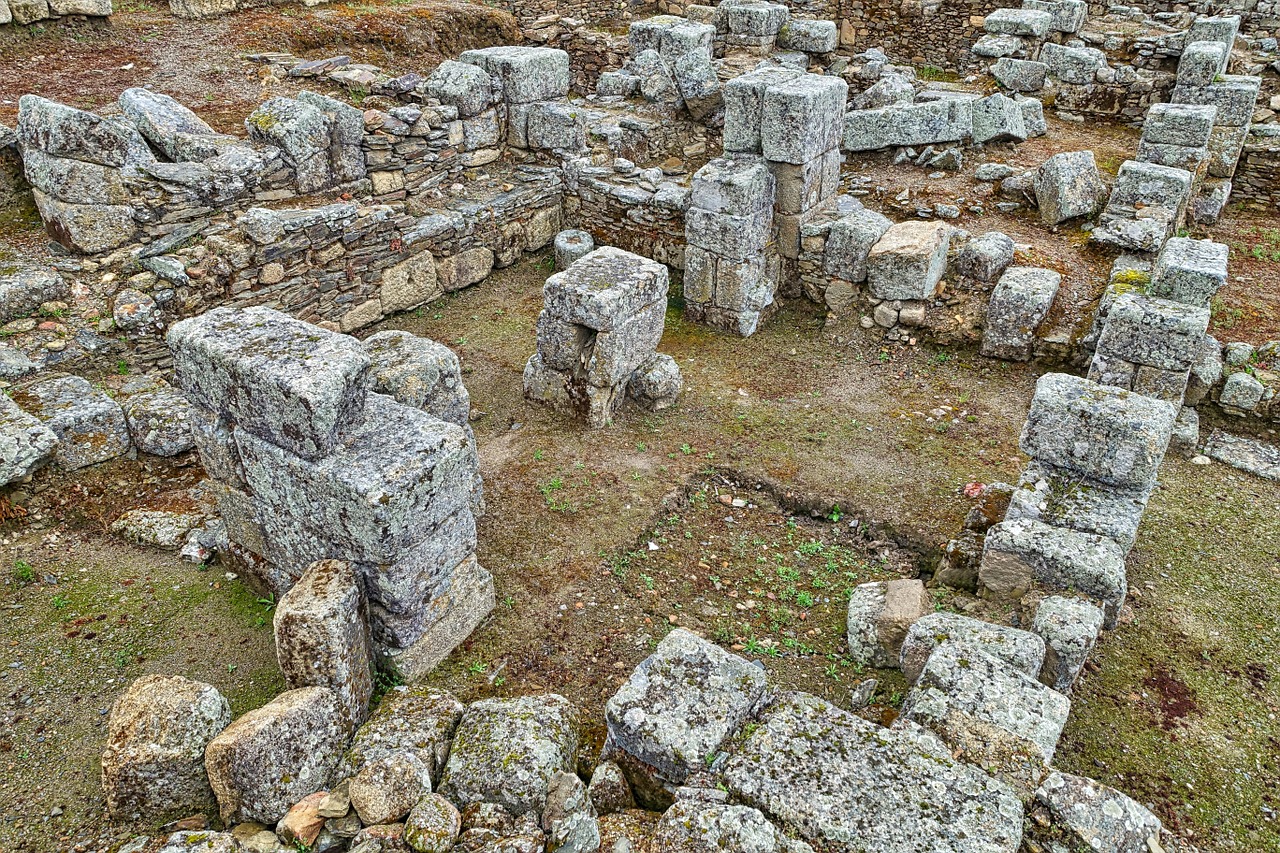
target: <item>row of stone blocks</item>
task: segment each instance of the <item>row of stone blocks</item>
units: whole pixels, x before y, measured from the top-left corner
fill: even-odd
[[[349,561],[359,579],[360,610],[367,610],[371,633],[382,664],[415,678],[434,667],[493,607],[492,577],[475,560],[475,511],[482,507],[475,444],[468,425],[469,403],[454,354],[437,344],[398,331],[375,335],[365,344],[264,308],[222,309],[174,324],[166,337],[174,356],[175,381],[193,403],[194,438],[206,471],[218,483],[218,503],[235,554],[245,563],[247,580],[278,597],[286,593],[310,564],[327,559]]]

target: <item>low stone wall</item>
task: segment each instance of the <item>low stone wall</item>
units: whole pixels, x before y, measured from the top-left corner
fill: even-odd
[[[104,19],[113,13],[112,0],[0,0],[0,33],[6,25],[16,27],[64,18],[87,18]]]
[[[689,203],[688,187],[647,189],[634,182],[622,182],[606,168],[580,177],[565,202],[566,221],[573,226],[591,233],[598,245],[609,245],[649,257],[678,269],[684,269],[685,239],[685,212]]]
[[[577,19],[549,14],[523,29],[524,35],[531,42],[565,50],[571,57],[571,84],[573,91],[585,95],[595,91],[597,79],[602,72],[619,68],[629,56],[629,43],[626,35],[584,25]]]
[[[658,5],[652,0],[505,0],[502,5],[507,9],[525,26],[547,16],[561,15],[593,22],[620,22],[647,17],[655,13]]]
[[[983,17],[996,8],[1019,5],[1014,2],[983,0],[839,0],[838,22],[843,45],[859,51],[874,46],[880,48],[893,60],[918,66],[928,65],[948,69],[964,69],[974,64],[969,50],[982,32]]]
[[[1231,197],[1233,201],[1259,206],[1272,211],[1280,204],[1280,136],[1263,136],[1251,135],[1246,143],[1231,182]]]

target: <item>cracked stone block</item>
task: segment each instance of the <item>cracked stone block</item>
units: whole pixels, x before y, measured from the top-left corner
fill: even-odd
[[[833,195],[838,190],[842,157],[837,147],[822,155],[800,165],[769,161],[769,168],[776,180],[776,212],[785,215],[797,215],[805,213]]]
[[[1157,259],[1147,291],[1150,296],[1196,306],[1207,307],[1211,299],[1226,282],[1229,250],[1225,244],[1208,240],[1174,237],[1168,240]]]
[[[1104,609],[1108,629],[1115,626],[1127,593],[1125,550],[1115,541],[1103,536],[1052,526],[1030,518],[1003,521],[990,529],[985,540],[979,577],[982,587],[990,594],[999,598],[1014,600],[1020,599],[1036,585],[1058,591],[1072,590],[1100,601]]]
[[[492,80],[488,72],[477,64],[452,60],[444,60],[425,82],[426,94],[438,100],[443,104],[457,108],[459,118],[468,118],[479,115],[489,109],[494,103]]]
[[[838,47],[838,30],[835,22],[831,20],[811,20],[792,17],[779,30],[777,38],[778,46],[786,50],[794,50],[812,54],[822,54],[834,52]]]
[[[1037,9],[1025,8],[1018,9],[1010,8],[1001,8],[993,11],[984,17],[983,28],[987,33],[1022,36],[1042,39],[1046,37],[1054,22],[1054,17],[1051,13]]]
[[[1203,175],[1209,161],[1209,153],[1207,149],[1148,142],[1142,139],[1134,156],[1137,160],[1175,168],[1184,169],[1196,175]]]
[[[371,363],[372,391],[389,396],[404,405],[419,409],[466,430],[470,429],[470,396],[462,381],[461,365],[456,354],[443,344],[407,332],[390,330],[369,336],[363,343]]]
[[[1002,88],[1015,92],[1037,92],[1044,88],[1048,66],[1041,62],[1005,57],[1001,57],[988,69]]]
[[[669,791],[706,766],[707,762],[744,723],[764,699],[767,677],[761,668],[708,642],[679,627],[665,637],[652,656],[643,661],[606,705],[605,714],[608,731],[607,757],[621,764],[639,801],[661,804],[664,789]]]
[[[342,779],[355,775],[368,763],[399,752],[407,752],[416,756],[429,771],[433,785],[439,782],[449,755],[451,743],[465,706],[450,694],[422,685],[400,685],[389,690],[364,725],[360,727],[333,774],[333,779]]]
[[[1225,72],[1229,56],[1229,46],[1219,41],[1189,41],[1180,56],[1176,74],[1177,85],[1188,87],[1202,87],[1210,85],[1217,77]]]
[[[218,155],[217,142],[225,144],[234,138],[218,133],[192,111],[170,96],[137,87],[123,90],[118,99],[118,104],[122,112],[138,129],[143,136],[160,150],[170,161],[204,160]]]
[[[245,126],[251,140],[278,148],[295,169],[298,190],[304,193],[313,192],[331,185],[334,181],[330,159],[333,122],[324,111],[299,99],[276,97],[265,101],[245,119]]]
[[[1010,360],[1027,361],[1033,356],[1036,331],[1050,311],[1061,282],[1061,275],[1055,271],[1041,268],[1014,266],[1006,270],[995,287],[989,302],[980,353],[985,356]]]
[[[823,269],[826,273],[855,283],[864,281],[867,276],[867,261],[872,248],[894,223],[880,213],[863,208],[844,216],[832,223],[823,252]]]
[[[943,643],[952,642],[968,648],[977,648],[1031,677],[1037,676],[1043,665],[1045,650],[1044,642],[1037,636],[1027,631],[952,613],[934,612],[925,615],[911,625],[901,647],[900,666],[908,683],[914,683],[934,650]]]
[[[789,839],[756,808],[690,799],[682,799],[673,804],[662,816],[655,828],[653,838],[659,849],[673,853],[710,853],[721,850],[748,851],[752,853],[812,853],[812,848],[806,843]]]
[[[668,288],[668,273],[665,266],[649,259],[612,247],[599,247],[566,270],[548,278],[544,287],[545,310],[562,320],[602,332],[611,331],[616,323],[622,323],[656,302],[665,302]]]
[[[943,643],[931,654],[917,682],[904,700],[901,718],[931,730],[966,759],[1024,790],[1033,790],[1039,783],[1047,765],[1051,763],[1070,709],[1070,699],[975,646],[953,642]]]
[[[705,52],[695,51],[682,56],[673,63],[670,70],[671,76],[687,110],[695,121],[708,122],[720,112],[723,106],[723,92],[713,61]]]
[[[406,550],[395,561],[380,563],[358,563],[357,569],[371,603],[379,610],[395,614],[414,614],[421,608],[422,602],[447,589],[452,571],[471,557],[476,547],[476,533],[475,516],[468,508],[454,513],[426,534],[420,543]]]
[[[42,422],[56,437],[55,460],[62,469],[72,471],[113,459],[128,452],[132,446],[123,409],[110,397],[79,376],[64,376],[38,382],[13,392],[12,398],[22,409]]]
[[[335,560],[324,560],[312,564],[301,576],[298,581],[278,602],[273,619],[277,658],[286,683],[290,688],[325,687],[332,691],[342,706],[347,725],[353,730],[364,721],[373,692],[371,668],[372,662],[363,596],[357,582],[357,574],[350,564]]]
[[[973,98],[947,98],[941,100],[892,106],[875,109],[853,110],[846,114],[843,147],[846,151],[866,151],[898,146],[914,146],[963,141],[973,136]]]
[[[1074,218],[1091,216],[1098,212],[1106,199],[1107,189],[1099,174],[1092,151],[1076,151],[1056,154],[1046,160],[1035,173],[1035,195],[1041,218],[1046,225],[1054,226]]]
[[[1032,623],[1032,631],[1042,637],[1046,644],[1045,664],[1040,674],[1041,682],[1061,693],[1069,693],[1079,676],[1103,626],[1105,617],[1103,611],[1088,601],[1060,596],[1048,596],[1040,602]]]
[[[788,692],[773,702],[759,715],[758,724],[739,742],[721,773],[734,801],[762,810],[787,831],[826,851],[857,853],[865,849],[865,839],[874,837],[878,853],[916,853],[923,838],[952,853],[1014,853],[1021,842],[1023,813],[1014,789],[969,764],[953,760],[951,751],[931,733],[913,724],[887,730],[813,696]]]
[[[725,105],[725,123],[723,131],[723,148],[725,152],[761,153],[761,127],[765,92],[771,86],[791,80],[803,73],[794,69],[779,67],[765,67],[733,78],[725,83],[723,94]]]
[[[1140,521],[1151,492],[1152,485],[1141,489],[1120,488],[1083,477],[1077,472],[1033,462],[1026,467],[1011,498],[1006,520],[1031,518],[1053,526],[1097,534],[1117,541],[1126,551],[1133,546]]]
[[[244,309],[220,308],[170,326],[166,339],[174,357],[175,381],[194,403],[229,419],[240,429],[310,460],[331,453],[341,434],[357,425],[363,416],[369,360],[359,340],[327,331],[266,307],[253,307]]]
[[[691,181],[690,207],[717,214],[742,215],[773,209],[777,183],[773,173],[763,160],[740,156],[730,158],[717,158],[710,161],[695,173]]]
[[[984,282],[997,281],[1008,268],[1014,259],[1015,245],[1013,240],[1002,232],[989,231],[968,241],[957,257],[956,264],[957,270],[962,276]]]
[[[933,601],[920,580],[895,580],[862,584],[855,588],[849,602],[847,612],[847,637],[851,660],[856,664],[873,666],[879,668],[896,668],[899,664],[901,646],[911,625],[921,617],[933,610]]]
[[[946,267],[948,250],[954,229],[945,223],[909,221],[891,226],[872,247],[867,259],[867,280],[871,293],[878,298],[888,300],[927,300],[934,296]]]
[[[232,721],[228,702],[213,686],[178,676],[148,675],[133,681],[114,703],[107,724],[107,742],[101,761],[103,786],[108,812],[114,821],[129,822],[138,820],[159,821],[207,809],[215,802],[203,764],[207,745]]]
[[[627,383],[627,395],[643,408],[649,411],[659,411],[675,406],[683,387],[682,373],[677,362],[670,355],[655,353],[632,374]]]
[[[1067,830],[1071,839],[1089,850],[1138,851],[1160,849],[1161,822],[1149,811],[1121,792],[1084,777],[1053,771],[1046,778],[1036,792],[1034,799],[1048,808],[1054,824]]]
[[[1261,77],[1234,75],[1221,75],[1206,85],[1198,86],[1176,85],[1170,96],[1172,102],[1177,103],[1208,105],[1216,107],[1215,126],[1239,127],[1248,125],[1251,121],[1259,93],[1261,82]]]
[[[350,733],[342,707],[333,691],[318,687],[307,687],[283,692],[270,702],[239,717],[211,741],[204,757],[209,780],[219,805],[221,819],[225,825],[251,820],[273,826],[299,800],[324,787]]]
[[[477,468],[474,451],[463,429],[379,395],[370,395],[364,423],[344,434],[329,456],[311,462],[237,428],[234,433],[250,493],[278,518],[289,519],[333,546],[335,556],[362,562],[390,562],[454,512],[469,505],[470,490]]]
[[[570,79],[570,57],[564,50],[541,47],[497,46],[466,51],[459,55],[458,61],[478,66],[500,80],[503,96],[508,103],[519,104],[560,99],[568,94]]]
[[[0,486],[23,480],[30,476],[54,455],[59,441],[57,434],[34,416],[24,411],[7,396],[0,395]]]
[[[1052,17],[1050,29],[1054,31],[1070,34],[1078,33],[1086,22],[1088,10],[1088,4],[1082,0],[1024,0],[1023,8],[1032,10],[1048,12]]]
[[[801,165],[839,147],[844,126],[845,105],[848,94],[848,84],[838,76],[805,74],[770,86],[765,90],[762,106],[760,133],[763,154],[768,160]]]
[[[1065,374],[1049,373],[1038,380],[1028,416],[1020,440],[1021,449],[1039,462],[1076,471],[1088,478],[1123,488],[1146,489],[1155,481],[1176,417],[1176,409],[1169,404]]]
[[[31,186],[57,201],[75,205],[127,205],[131,196],[123,181],[123,170],[68,158],[54,157],[32,147],[23,156],[23,173]]]
[[[479,802],[500,805],[512,814],[541,813],[545,807],[549,783],[555,773],[573,771],[578,745],[578,715],[568,700],[555,693],[507,699],[487,699],[476,702],[467,707],[457,728],[439,792],[460,808]]]
[[[1215,122],[1216,108],[1212,106],[1191,104],[1157,103],[1149,108],[1142,127],[1142,140],[1148,142],[1199,148],[1206,147]]]

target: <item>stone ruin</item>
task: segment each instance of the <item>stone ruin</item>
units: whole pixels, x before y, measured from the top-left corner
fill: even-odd
[[[164,853],[201,849],[502,850],[597,850],[607,821],[634,805],[658,813],[652,839],[663,850],[854,851],[870,836],[883,851],[1034,851],[1045,826],[1095,850],[1161,850],[1160,820],[1125,794],[1053,767],[1074,686],[1102,632],[1118,629],[1128,590],[1125,563],[1167,450],[1200,453],[1277,480],[1280,452],[1219,430],[1202,442],[1197,407],[1275,422],[1280,345],[1221,344],[1208,335],[1211,300],[1228,279],[1228,246],[1182,235],[1188,224],[1214,225],[1231,199],[1275,201],[1280,158],[1274,114],[1255,124],[1263,79],[1239,55],[1240,17],[1113,10],[1093,20],[1081,0],[1026,0],[940,35],[936,21],[919,31],[974,75],[962,84],[931,81],[876,47],[853,53],[844,23],[803,18],[781,3],[732,0],[637,20],[609,47],[619,61],[587,74],[583,56],[552,47],[500,46],[466,52],[424,76],[278,54],[256,57],[273,76],[372,93],[364,111],[318,90],[268,100],[245,119],[245,136],[223,135],[174,98],[142,88],[122,92],[113,115],[96,115],[29,94],[0,146],[17,158],[48,233],[72,254],[55,266],[0,275],[0,320],[11,324],[69,296],[73,277],[99,275],[110,287],[110,321],[148,372],[111,395],[79,376],[53,374],[64,358],[0,348],[0,375],[16,384],[0,402],[0,485],[141,453],[170,458],[196,448],[220,519],[184,539],[200,560],[216,552],[277,603],[273,630],[287,691],[235,720],[217,689],[176,675],[138,679],[111,710],[101,778],[113,819],[163,818],[214,808],[229,832],[176,832]],[[441,344],[398,331],[351,337],[386,317],[425,306],[549,246],[554,259],[521,382],[526,399],[601,429],[622,416],[627,399],[649,411],[676,406],[684,383],[679,363],[659,351],[670,309],[714,330],[750,338],[789,300],[815,302],[838,334],[856,326],[887,341],[972,341],[985,359],[1053,364],[1037,381],[1019,446],[1029,459],[1016,484],[993,484],[947,548],[932,582],[978,593],[1015,611],[1017,627],[938,611],[921,579],[863,584],[852,592],[846,617],[848,652],[856,664],[901,670],[909,686],[899,718],[882,727],[809,694],[780,691],[760,667],[681,628],[669,632],[602,708],[606,742],[584,768],[582,711],[556,694],[462,702],[419,684],[495,607],[494,578],[475,560],[484,489],[459,357]],[[1077,340],[1051,327],[1065,278],[998,230],[971,235],[952,222],[993,208],[1054,232],[1079,226],[1115,261],[1087,329]],[[1105,119],[1142,127],[1133,156],[1109,179],[1091,151],[1058,151],[1030,170],[997,163],[1012,146],[1053,132],[1048,122]],[[910,187],[870,187],[858,173],[871,164],[948,177],[977,158],[973,196],[930,205]],[[369,710],[379,669],[408,680]],[[236,4],[182,3],[184,17],[229,12]],[[147,541],[184,542],[158,530]]]

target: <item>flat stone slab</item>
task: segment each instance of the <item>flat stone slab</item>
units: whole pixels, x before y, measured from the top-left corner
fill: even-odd
[[[933,651],[941,644],[951,642],[978,649],[1007,663],[1012,667],[1030,677],[1035,677],[1041,670],[1045,654],[1045,645],[1041,638],[1030,632],[952,613],[936,612],[927,615],[916,621],[908,631],[901,650],[901,667],[909,683],[913,683],[920,675]]]
[[[610,331],[618,324],[638,314],[643,309],[666,298],[669,282],[667,268],[660,263],[613,247],[600,247],[579,260],[568,269],[549,277],[544,286],[545,310],[562,320],[598,331]]]
[[[269,308],[253,307],[244,309],[220,308],[170,326],[166,339],[174,355],[174,380],[194,403],[231,419],[238,428],[307,459],[316,459],[332,451],[342,432],[358,424],[363,414],[370,359],[357,339],[325,330]]]
[[[131,444],[124,411],[112,398],[83,378],[76,376],[62,376],[38,382],[13,392],[13,400],[24,410],[39,419],[58,439],[55,457],[58,465],[65,470],[75,470],[113,459],[130,451]]]
[[[723,780],[733,798],[756,809],[815,846],[837,853],[864,853],[868,839],[874,839],[877,853],[919,853],[923,848],[938,853],[993,853],[1018,850],[1022,835],[1022,807],[1012,789],[977,768],[954,760],[949,749],[930,733],[914,725],[886,730],[809,694],[785,694],[764,710],[757,725],[738,745],[722,771]]]
[[[1266,479],[1280,481],[1280,449],[1275,445],[1251,439],[1240,437],[1215,429],[1204,447],[1205,455],[1236,468]]]
[[[1033,461],[1027,465],[1012,495],[1006,520],[1032,518],[1051,525],[1103,536],[1117,541],[1126,551],[1133,546],[1139,525],[1153,486],[1137,489],[1120,488],[1083,477],[1079,473]]]

